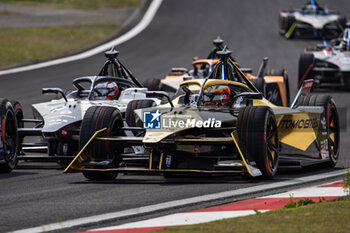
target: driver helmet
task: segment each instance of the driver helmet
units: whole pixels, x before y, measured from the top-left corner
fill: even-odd
[[[316,13],[317,11],[318,5],[315,0],[311,0],[307,2],[305,8],[304,8],[306,12],[311,13]]]
[[[112,81],[113,82],[108,81],[110,82],[104,82],[98,83],[95,87],[95,99],[99,99],[114,100],[118,98],[119,94],[119,89],[117,83]]]
[[[212,103],[224,105],[228,104],[229,101],[231,97],[231,91],[229,86],[223,85],[225,86],[218,85],[216,86],[212,86],[208,88],[204,91],[204,96],[203,103],[206,104],[214,104]]]

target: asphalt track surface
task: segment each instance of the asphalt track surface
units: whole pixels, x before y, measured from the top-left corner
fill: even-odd
[[[268,55],[270,68],[286,68],[289,74],[292,98],[296,92],[298,57],[305,47],[312,47],[321,41],[309,40],[287,40],[278,35],[278,11],[292,7],[290,1],[277,0],[271,1],[252,0],[248,1],[229,0],[194,0],[190,1],[184,0],[171,1],[165,0],[149,27],[137,36],[117,48],[120,52],[120,59],[134,74],[141,81],[152,78],[160,78],[169,71],[171,67],[189,67],[193,56],[205,57],[212,47],[212,40],[219,35],[225,40],[234,56],[243,67],[251,67],[256,72],[263,57]],[[0,232],[4,232],[82,217],[127,209],[200,195],[236,189],[328,171],[308,171],[297,168],[293,169],[284,169],[279,173],[274,181],[252,180],[245,180],[239,177],[201,178],[183,178],[168,181],[159,176],[141,176],[123,175],[112,182],[90,182],[85,180],[81,174],[66,174],[54,164],[32,164],[21,162],[20,168],[9,174],[0,174]],[[103,54],[82,60],[31,71],[13,74],[0,77],[0,89],[2,97],[19,100],[24,107],[26,116],[31,117],[30,104],[50,99],[41,95],[41,87],[60,87],[64,89],[72,89],[71,82],[73,78],[97,73],[104,61]],[[342,116],[341,155],[337,167],[349,166],[349,130],[348,126],[349,116],[345,114],[350,104],[350,94],[345,91],[335,90],[320,90],[335,97],[338,108],[344,108]],[[350,6],[350,2],[346,0],[328,1],[322,0],[321,4],[344,13]],[[297,6],[301,6],[305,1],[292,1]]]

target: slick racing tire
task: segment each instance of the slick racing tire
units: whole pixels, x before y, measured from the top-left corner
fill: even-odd
[[[329,161],[324,164],[328,167],[335,167],[336,164],[339,157],[340,141],[340,133],[339,118],[335,102],[331,96],[321,96],[316,103],[318,105],[316,106],[321,106],[325,107],[326,113],[326,117],[327,137],[329,153]]]
[[[287,34],[291,27],[295,21],[295,20],[294,16],[290,15],[285,16],[287,17],[282,17],[281,14],[279,18],[280,28],[281,29],[280,31],[282,35],[289,39],[293,38],[295,33],[293,32],[288,36]]]
[[[275,117],[271,109],[266,106],[250,106],[240,110],[237,122],[237,129],[239,144],[242,152],[252,158],[256,163],[264,178],[272,179],[278,170],[279,152],[279,146],[278,131]]]
[[[10,103],[12,104],[14,111],[17,123],[17,127],[20,128],[24,128],[23,117],[24,119],[23,109],[21,105],[18,101],[14,100],[11,100]],[[19,137],[19,146],[18,151],[20,152],[22,150],[21,145],[23,142],[23,137]]]
[[[314,60],[314,55],[311,53],[304,53],[302,54],[301,54],[299,59],[298,74],[298,87],[299,89],[303,82],[303,81],[309,79],[313,79],[313,72],[312,72]]]
[[[145,84],[145,87],[147,87],[149,91],[160,91],[161,89],[161,83],[160,79],[149,79],[151,80],[147,80]]]
[[[266,75],[269,76],[269,75],[274,76],[283,76],[284,84],[285,89],[286,97],[287,106],[290,106],[290,94],[289,79],[287,71],[284,69],[279,70],[269,69],[271,70],[267,70]]]
[[[23,110],[22,106],[21,105],[18,101],[14,100],[11,100],[10,102],[14,110],[15,115],[17,123],[18,128],[22,128],[24,127],[24,123],[22,121],[24,117]]]
[[[15,116],[15,112],[10,102],[6,99],[0,99],[0,106],[1,128],[1,137],[2,143],[1,141],[2,146],[0,147],[1,151],[5,158],[4,159],[5,162],[0,164],[0,172],[11,172],[15,167],[17,163],[18,149],[19,143],[18,139],[17,122]]]
[[[309,95],[303,96],[299,99],[297,106],[319,106],[325,108],[325,123],[327,134],[327,148],[329,152],[329,161],[323,164],[324,165],[331,168],[335,166],[339,157],[340,143],[340,131],[339,118],[336,106],[334,99],[330,96],[326,95]]]
[[[129,127],[142,127],[142,125],[138,124],[138,122],[136,118],[136,113],[135,115],[134,110],[139,109],[147,108],[155,106],[156,104],[154,100],[146,99],[142,99],[144,100],[133,100],[128,103],[125,115],[125,120]]]
[[[93,106],[88,109],[83,119],[81,128],[80,137],[80,149],[82,149],[90,139],[94,135],[96,131],[106,128],[106,130],[100,133],[99,136],[122,136],[125,134],[120,129],[123,125],[123,120],[122,115],[117,108],[102,106]],[[93,159],[92,157],[91,160],[97,162],[108,161],[112,167],[118,167],[120,160],[120,155],[124,150],[123,145],[107,142],[95,142],[92,148]],[[87,179],[94,180],[111,180],[115,179],[118,173],[116,172],[97,172],[90,171],[86,172],[83,172],[83,174]]]

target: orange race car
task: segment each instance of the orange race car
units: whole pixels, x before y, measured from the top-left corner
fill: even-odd
[[[213,41],[214,47],[206,59],[199,59],[195,57],[192,63],[192,69],[190,70],[183,68],[172,68],[170,73],[162,79],[151,79],[147,81],[145,85],[149,90],[156,91],[160,90],[170,92],[175,92],[182,81],[207,77],[212,71],[214,66],[218,63],[219,59],[216,52],[228,47],[223,45],[224,41],[219,37]],[[256,76],[252,75],[252,68],[240,68],[241,70],[246,76],[256,87],[260,91],[264,94],[265,98],[274,104],[280,106],[289,106],[290,104],[288,76],[286,71],[284,69],[276,72],[273,70],[266,70],[268,58],[264,58],[262,63]],[[240,66],[231,55],[228,60],[238,66]]]

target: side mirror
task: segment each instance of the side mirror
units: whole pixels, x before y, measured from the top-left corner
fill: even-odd
[[[235,102],[237,98],[242,97],[246,98],[247,99],[263,99],[263,94],[259,92],[243,92],[239,94],[234,96],[234,101],[232,102]]]
[[[184,100],[185,104],[189,104],[190,103],[190,99],[189,98],[192,93],[193,95],[192,91],[186,86],[184,86],[180,88],[185,92],[185,98]]]
[[[161,98],[165,97],[168,101],[171,106],[171,107],[175,107],[174,106],[167,92],[161,91],[147,91],[146,93],[146,97],[149,98]]]
[[[67,103],[68,101],[66,96],[61,88],[42,88],[42,94],[61,94],[63,98],[64,98]]]
[[[186,94],[187,95],[193,94],[192,93],[192,92],[188,87],[184,86],[181,88]]]

